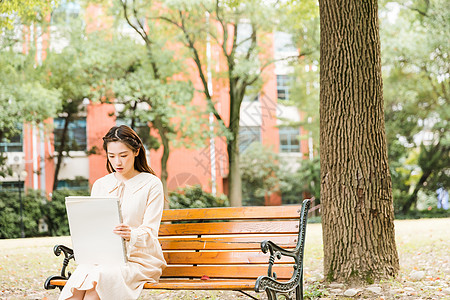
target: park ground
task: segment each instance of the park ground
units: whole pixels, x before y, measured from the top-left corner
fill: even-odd
[[[308,224],[304,264],[304,273],[306,289],[306,294],[316,299],[450,299],[450,218],[440,219],[399,220],[395,222],[397,246],[400,258],[400,272],[398,277],[391,280],[379,282],[366,286],[348,286],[337,283],[324,283],[323,278],[322,262],[323,256],[321,230],[321,224]],[[61,258],[53,256],[52,249],[55,244],[71,245],[70,237],[48,237],[38,238],[0,240],[0,300],[30,299],[51,300],[57,299],[58,290],[46,291],[42,287],[46,278],[50,275],[57,274],[61,265]],[[249,299],[237,292],[209,291],[144,291],[140,299],[181,299],[185,300],[196,299],[209,299],[213,300],[226,299]],[[267,299],[264,295],[258,294],[259,299]]]

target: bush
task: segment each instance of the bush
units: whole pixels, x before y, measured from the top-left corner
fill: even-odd
[[[449,218],[450,216],[450,210],[446,210],[442,209],[433,208],[430,210],[412,210],[407,213],[408,214],[403,214],[399,213],[395,214],[395,219],[410,219],[431,218]]]
[[[48,226],[48,233],[52,236],[56,236],[69,235],[70,233],[67,216],[65,204],[65,197],[70,196],[85,196],[90,194],[88,190],[81,190],[77,191],[66,189],[61,189],[53,192],[51,201],[48,201],[44,204],[42,209],[45,220]]]
[[[243,151],[240,158],[240,173],[242,181],[242,204],[245,206],[255,206],[264,205],[266,196],[270,196],[273,192],[279,192],[280,188],[283,184],[277,175],[280,171],[279,156],[270,149],[258,142],[254,142],[248,146],[248,148]]]
[[[0,238],[21,238],[21,226],[20,203],[19,192],[4,191],[0,191]],[[23,209],[22,214],[25,237],[32,237],[42,235],[39,231],[39,221],[42,217],[42,207],[46,200],[46,199],[41,192],[29,189],[26,193],[22,193],[22,197]]]
[[[33,237],[47,235],[69,235],[69,229],[65,205],[65,196],[89,195],[89,191],[75,191],[65,189],[54,191],[51,202],[47,200],[42,191],[29,189],[26,193],[22,193],[23,209],[22,215],[23,219],[25,237]],[[21,238],[21,233],[20,201],[18,192],[4,191],[0,191],[0,238]],[[48,232],[39,232],[39,223],[42,218],[48,224]]]
[[[229,201],[225,195],[215,196],[213,194],[203,191],[200,185],[191,186],[182,188],[175,192],[170,192],[169,197],[170,209],[195,208],[221,207],[229,206]]]
[[[289,184],[285,185],[289,187],[282,190],[283,203],[288,204],[300,204],[304,196],[308,194],[315,197],[315,203],[320,204],[320,161],[318,157],[312,160],[304,159],[300,159],[300,168],[294,172],[280,172],[280,178]]]

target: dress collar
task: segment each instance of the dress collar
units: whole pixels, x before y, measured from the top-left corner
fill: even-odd
[[[112,173],[107,176],[112,176],[112,180],[113,184],[109,190],[109,194],[113,192],[117,189],[121,189],[126,187],[127,189],[131,189],[134,193],[141,189],[144,186],[150,181],[151,175],[151,174],[143,172],[142,172],[125,181],[122,181],[116,178],[115,173]]]

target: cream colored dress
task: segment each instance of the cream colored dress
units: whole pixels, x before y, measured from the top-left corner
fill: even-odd
[[[138,298],[146,282],[154,282],[158,281],[162,271],[166,266],[161,247],[157,238],[164,205],[164,195],[161,181],[155,176],[149,173],[141,173],[124,182],[117,180],[113,172],[97,180],[92,187],[91,196],[116,196],[120,197],[123,222],[131,226],[131,238],[127,244],[128,263],[120,266],[79,265],[69,279],[61,293],[59,299],[67,299],[73,295],[73,289],[88,290],[94,286],[101,300],[129,300]]]

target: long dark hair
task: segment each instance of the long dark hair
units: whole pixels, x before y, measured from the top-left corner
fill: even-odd
[[[111,142],[121,142],[123,143],[135,152],[139,151],[138,155],[135,158],[134,167],[137,171],[142,172],[150,173],[156,176],[155,172],[151,169],[147,162],[146,156],[146,152],[141,139],[133,129],[125,125],[112,127],[108,132],[103,138],[103,148],[107,153],[107,144]],[[106,167],[109,173],[111,173],[115,171],[110,162],[108,158],[106,162]]]

